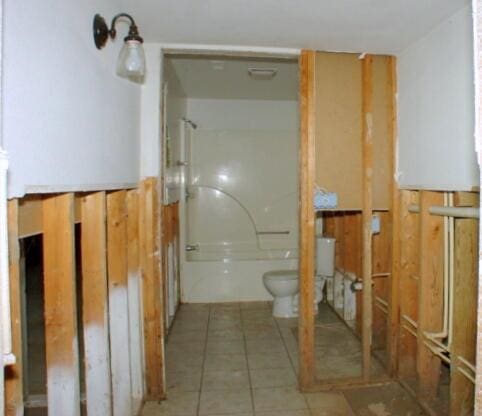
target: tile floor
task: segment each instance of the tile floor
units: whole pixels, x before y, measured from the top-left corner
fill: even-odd
[[[177,315],[166,346],[166,368],[168,399],[160,403],[150,402],[145,405],[143,416],[326,416],[379,415],[369,411],[369,407],[365,406],[368,412],[354,411],[343,393],[319,393],[301,394],[297,388],[298,347],[296,337],[296,319],[274,319],[271,314],[271,305],[267,302],[216,304],[205,305],[197,304],[182,305]],[[331,325],[341,324],[335,316],[330,316],[328,308],[320,311],[320,323]],[[341,345],[347,343],[356,349],[346,337],[345,333],[338,337]],[[423,413],[387,413],[383,415],[422,415]],[[342,356],[343,352],[333,349],[335,355]],[[320,339],[318,348],[327,343]]]

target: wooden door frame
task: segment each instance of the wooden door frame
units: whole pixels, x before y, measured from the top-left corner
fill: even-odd
[[[315,211],[313,205],[313,197],[315,188],[316,166],[315,162],[316,154],[316,91],[315,66],[316,52],[311,50],[302,50],[299,61],[300,87],[299,94],[300,116],[299,171],[300,189],[299,212],[299,262],[300,302],[298,335],[299,347],[299,386],[302,391],[318,391],[342,387],[362,385],[379,385],[390,381],[390,376],[372,377],[371,372],[372,306],[372,239],[371,220],[373,211],[372,190],[373,143],[372,118],[373,95],[372,66],[372,55],[365,55],[362,60],[362,128],[361,147],[363,159],[363,171],[361,185],[363,189],[363,285],[370,290],[363,290],[363,312],[362,339],[363,350],[362,373],[360,377],[338,379],[316,380],[315,333],[314,317],[312,307],[314,298],[315,244]],[[392,250],[393,271],[391,278],[389,306],[388,336],[387,345],[389,354],[388,371],[391,376],[395,376],[398,335],[398,277],[398,244]],[[391,102],[390,109],[389,131],[393,155],[396,148],[396,102]],[[392,92],[396,91],[395,60],[392,56],[388,66],[390,87]],[[398,215],[398,192],[395,181],[392,181],[391,207],[393,216]],[[392,165],[395,169],[395,159]],[[398,218],[393,218],[396,223]]]

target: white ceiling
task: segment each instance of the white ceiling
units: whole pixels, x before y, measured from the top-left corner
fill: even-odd
[[[428,32],[435,26],[465,5],[470,4],[470,0],[251,0],[122,0],[125,9],[133,14],[146,41],[151,42],[298,48],[307,48],[319,50],[383,53],[397,53]]]
[[[221,57],[184,57],[175,56],[168,58],[176,74],[187,97],[194,98],[225,99],[283,100],[296,100],[298,93],[298,67],[297,62],[288,60],[235,58]],[[278,71],[272,79],[254,79],[248,75],[248,68],[273,68]]]

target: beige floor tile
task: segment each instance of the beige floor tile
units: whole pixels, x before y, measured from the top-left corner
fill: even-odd
[[[258,340],[256,339],[249,339],[246,343],[247,350],[248,354],[261,353],[281,353],[286,352],[285,347],[281,339],[267,339],[269,340],[263,339]]]
[[[205,342],[181,343],[175,343],[167,342],[166,347],[166,354],[172,354],[181,353],[186,355],[198,353],[199,354],[203,354],[205,349]]]
[[[319,410],[330,411],[335,415],[339,415],[334,412],[345,412],[339,414],[352,414],[350,413],[346,413],[351,411],[350,407],[346,399],[343,394],[339,393],[320,392],[318,393],[304,393],[309,408]]]
[[[256,416],[311,416],[311,414],[309,410],[276,410],[278,411],[257,412],[256,411]]]
[[[244,302],[240,303],[240,309],[243,310],[257,310],[262,309],[260,310],[265,310],[270,308],[270,303],[266,301],[255,301],[251,302]]]
[[[202,373],[201,369],[197,370],[191,369],[187,371],[175,372],[166,372],[166,381],[167,389],[169,393],[178,391],[187,392],[193,392],[200,391],[201,381],[201,377]]]
[[[195,416],[197,413],[199,398],[199,392],[171,392],[169,395],[169,399],[161,402],[147,402],[144,407],[142,416]]]
[[[230,340],[226,341],[222,339],[216,339],[212,340],[208,340],[207,346],[207,350],[206,350],[208,354],[245,354],[246,352],[245,344],[243,339],[234,340]]]
[[[278,327],[275,321],[274,320],[269,318],[265,319],[264,318],[262,319],[244,319],[242,320],[243,324],[243,328],[246,330],[254,330],[265,331],[276,330],[278,333]]]
[[[209,326],[209,332],[217,331],[222,330],[234,330],[241,331],[242,327],[241,320],[233,319],[222,319],[224,320],[220,320],[210,321]]]
[[[280,334],[277,328],[271,328],[263,330],[261,329],[246,329],[245,327],[244,332],[245,337],[248,342],[259,341],[265,341],[282,342]]]
[[[250,412],[252,411],[252,404],[251,395],[249,389],[240,390],[236,389],[235,390],[213,391],[203,391],[201,395],[199,413],[202,416],[211,415],[232,414]]]
[[[307,405],[305,399],[302,394],[298,391],[296,387],[282,387],[278,388],[271,388],[253,389],[253,396],[255,412],[257,413],[263,411],[274,411],[278,410],[282,411],[291,410],[300,410],[307,409]]]
[[[290,368],[282,368],[280,369],[272,369],[250,370],[250,376],[252,388],[280,387],[289,386],[297,386],[297,380],[294,371]]]
[[[259,369],[289,368],[291,368],[291,363],[287,354],[285,352],[281,353],[260,353],[248,354],[248,365],[250,370]]]
[[[245,354],[207,354],[205,360],[204,367],[204,371],[224,371],[243,370],[247,370],[247,362]]]
[[[208,340],[220,339],[227,340],[240,340],[244,339],[243,331],[239,329],[227,329],[225,330],[217,330],[209,331],[208,336]]]
[[[273,319],[271,310],[267,309],[265,310],[241,310],[241,315],[243,320],[252,320],[261,319],[259,320],[268,319]]]
[[[185,343],[202,342],[206,339],[207,335],[206,331],[197,331],[187,330],[185,331],[181,331],[170,334],[169,339],[169,343]]]
[[[216,371],[212,372],[206,371],[203,373],[202,386],[202,391],[222,390],[239,389],[249,389],[250,385],[248,371],[244,370],[240,371]]]
[[[200,370],[202,369],[204,358],[203,354],[197,353],[188,354],[182,353],[176,353],[172,354],[166,354],[166,370],[169,372],[179,372],[193,370],[193,369]]]

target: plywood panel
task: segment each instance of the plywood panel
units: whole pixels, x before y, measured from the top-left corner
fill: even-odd
[[[389,128],[389,122],[392,115],[390,112],[392,94],[394,91],[390,88],[388,68],[390,57],[386,56],[375,56],[373,58],[373,63],[372,67],[373,71],[373,206],[377,209],[388,209],[390,206],[391,193],[392,163],[392,137]]]
[[[339,200],[338,209],[361,209],[362,199],[362,191],[361,172],[362,166],[361,143],[361,65],[357,54],[331,53],[320,52],[316,54],[315,84],[316,94],[316,184],[330,191],[337,192]]]
[[[357,54],[319,52],[316,56],[316,183],[329,191],[337,192],[339,200],[338,210],[361,210],[362,206],[362,145],[360,140],[362,125],[361,115],[362,97],[361,62]],[[379,210],[388,209],[390,205],[391,163],[391,138],[389,128],[390,109],[389,104],[392,95],[387,72],[387,67],[390,58],[386,56],[373,56],[373,146],[374,150],[373,177],[373,208]]]

